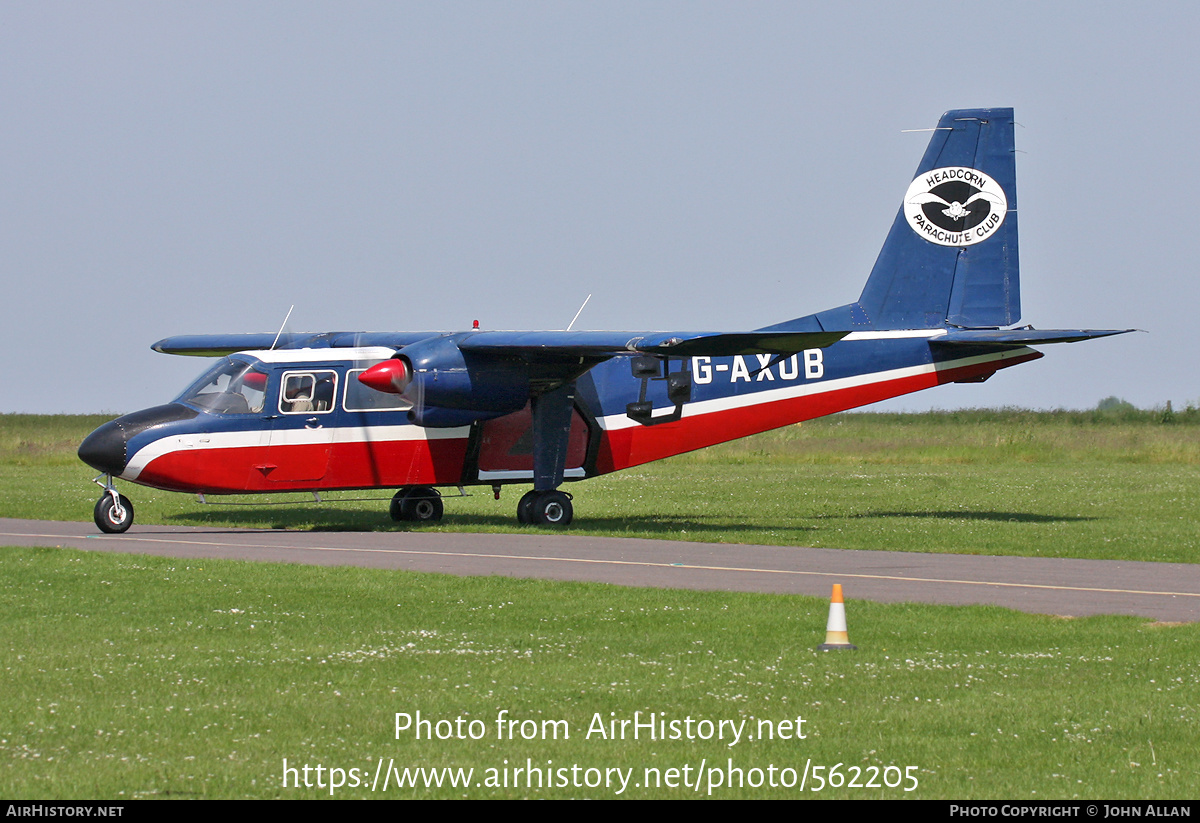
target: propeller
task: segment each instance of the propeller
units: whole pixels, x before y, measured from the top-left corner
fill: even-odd
[[[422,421],[425,410],[424,397],[424,381],[417,381],[414,385],[412,368],[406,360],[397,357],[375,364],[358,376],[359,381],[370,388],[377,391],[399,395],[411,403],[412,407],[409,412],[410,421]]]

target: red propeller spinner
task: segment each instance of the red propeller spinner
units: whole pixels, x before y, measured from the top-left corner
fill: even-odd
[[[391,359],[374,365],[358,376],[358,380],[365,385],[377,391],[389,393],[402,394],[411,381],[412,375],[410,369],[404,361],[399,359]]]

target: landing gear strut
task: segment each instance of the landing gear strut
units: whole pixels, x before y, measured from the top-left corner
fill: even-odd
[[[99,478],[94,481],[98,484],[103,486],[104,492],[96,503],[94,510],[94,522],[101,531],[111,534],[118,534],[126,532],[132,524],[134,519],[134,510],[132,504],[128,498],[118,493],[116,489],[112,484],[111,475],[106,475],[105,483],[100,483]]]
[[[393,520],[399,522],[436,522],[442,519],[444,508],[440,494],[434,487],[403,487],[395,493],[390,505],[390,514]]]
[[[570,524],[573,516],[573,509],[570,496],[563,492],[555,490],[543,491],[532,490],[523,495],[518,504],[517,515],[518,521],[523,525],[542,525],[554,527],[564,527]]]
[[[531,399],[533,449],[534,489],[521,497],[516,515],[520,524],[564,527],[570,524],[573,516],[571,496],[556,489],[563,482],[576,384],[567,382],[535,395]]]

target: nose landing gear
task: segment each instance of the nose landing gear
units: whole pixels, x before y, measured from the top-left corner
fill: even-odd
[[[132,524],[134,519],[134,511],[131,501],[123,495],[119,494],[112,484],[111,475],[104,475],[105,479],[103,484],[97,477],[94,482],[103,487],[104,492],[98,500],[94,509],[94,522],[101,531],[110,534],[118,534],[126,532]]]

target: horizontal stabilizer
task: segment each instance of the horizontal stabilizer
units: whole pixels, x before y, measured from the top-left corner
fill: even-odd
[[[1138,331],[1136,329],[1114,330],[1046,330],[1024,329],[1000,330],[976,330],[960,329],[950,331],[946,335],[935,338],[930,342],[940,345],[981,346],[1018,346],[1081,341]]]

